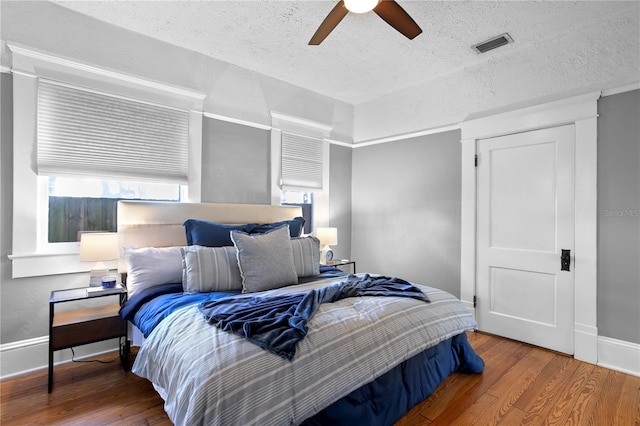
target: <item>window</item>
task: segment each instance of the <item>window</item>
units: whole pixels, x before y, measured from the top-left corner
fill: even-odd
[[[300,205],[305,213],[305,233],[311,233],[317,226],[329,226],[329,146],[328,137],[331,131],[331,127],[307,120],[278,113],[272,111],[271,158],[272,182],[272,204],[287,204]]]
[[[180,110],[51,80],[40,78],[38,82],[37,153],[37,171],[40,176],[49,176],[48,187],[47,243],[77,242],[82,231],[117,231],[117,199],[146,199],[180,201],[179,183],[186,184],[188,173],[188,112]],[[95,179],[96,176],[126,177],[132,179],[149,179],[148,183]],[[164,182],[175,182],[172,186]],[[69,175],[82,177],[62,177]]]
[[[40,78],[38,82],[37,117],[37,174],[42,175],[60,175],[107,176],[148,179],[163,182],[188,183],[188,154],[189,116],[187,111],[155,104],[141,100],[51,80]]]
[[[135,200],[147,200],[180,202],[181,198],[180,185],[148,182],[139,182],[108,180],[103,180],[90,178],[48,177],[48,222],[47,239],[49,243],[76,242],[80,240],[80,233],[86,231],[117,232],[117,202],[124,199]]]
[[[313,191],[322,191],[323,187],[323,143],[322,139],[304,136],[288,133],[283,131],[281,143],[281,187],[286,188],[300,188]]]
[[[109,211],[119,198],[144,198],[200,202],[201,151],[203,94],[74,61],[7,42],[12,58],[14,127],[13,238],[11,259],[13,278],[87,271],[90,266],[79,261],[77,231],[93,227],[112,229],[116,225],[107,213],[98,220],[84,218],[75,228],[68,226],[87,212]],[[74,219],[63,218],[55,211],[73,205]],[[164,186],[168,194],[159,196],[148,184]],[[64,189],[74,186],[81,189],[72,195]],[[104,188],[101,194],[92,191],[98,187]]]
[[[303,234],[311,234],[313,230],[312,226],[313,222],[313,192],[296,191],[288,190],[282,190],[281,197],[281,205],[294,206],[299,206],[302,210],[302,214],[305,220]]]

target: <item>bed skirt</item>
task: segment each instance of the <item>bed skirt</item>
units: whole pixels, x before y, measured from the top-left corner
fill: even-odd
[[[392,425],[417,404],[421,402],[434,392],[438,385],[454,372],[463,373],[481,373],[485,363],[474,351],[468,342],[466,334],[462,333],[438,344],[405,361],[372,382],[359,388],[303,422],[303,426],[334,425],[352,426],[356,425],[383,426]]]

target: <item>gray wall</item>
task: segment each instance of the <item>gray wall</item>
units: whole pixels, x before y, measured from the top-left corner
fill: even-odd
[[[600,335],[640,344],[640,124],[640,90],[633,91],[602,98],[598,104],[598,258],[598,279],[597,324]]]
[[[202,166],[202,180],[207,184],[202,186],[202,202],[208,202],[271,204],[270,189],[270,131],[222,121],[205,117],[203,121]]]
[[[352,258],[358,262],[358,270],[393,275],[448,291],[456,296],[460,295],[461,199],[461,147],[459,130],[354,149],[353,155]]]
[[[329,226],[338,228],[338,244],[332,247],[336,259],[347,259],[351,258],[351,239],[352,217],[351,213],[352,201],[352,148],[335,145],[331,145],[330,156],[330,199]]]

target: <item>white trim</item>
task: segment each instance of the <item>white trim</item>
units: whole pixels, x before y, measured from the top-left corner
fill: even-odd
[[[463,139],[461,142],[461,182],[462,186],[461,193],[461,287],[460,300],[472,310],[474,318],[476,318],[475,309],[473,299],[475,295],[476,281],[476,255],[475,251],[476,219],[476,170],[474,164],[476,149],[476,143],[475,139]],[[473,243],[464,244],[466,236],[473,236]]]
[[[587,94],[543,104],[467,121],[461,123],[462,139],[482,139],[517,133],[544,128],[554,127],[566,124],[570,124],[583,119],[597,117],[597,109],[594,104],[600,96],[600,92],[592,92]]]
[[[598,365],[603,367],[640,377],[640,344],[620,340],[602,336],[598,337]]]
[[[48,336],[41,336],[43,337],[32,338],[0,345],[0,380],[18,376],[48,368]],[[74,348],[76,360],[91,358],[118,350],[117,338]],[[71,350],[60,350],[54,352],[54,366],[71,362]],[[54,384],[55,382],[55,368],[54,370]],[[117,364],[120,365],[119,359]]]
[[[39,276],[45,276],[61,274],[88,272],[93,265],[89,262],[81,262],[79,258],[79,252],[74,253],[37,253],[22,255],[7,255],[12,262],[12,278],[17,278]],[[106,261],[107,268],[115,270],[117,267],[117,261]]]
[[[395,135],[383,138],[373,139],[365,141],[359,142],[354,142],[353,148],[359,148],[378,144],[392,142],[400,140],[408,139],[417,137],[461,129],[459,124],[455,124],[451,125],[428,129],[407,133]]]
[[[326,227],[330,226],[330,147],[328,141],[324,140],[323,143],[323,191],[314,194],[313,211],[313,229],[317,229],[319,227]]]
[[[11,71],[10,67],[4,66],[5,65],[0,65],[0,73],[11,73]]]
[[[273,111],[271,111],[272,127],[279,128],[282,130],[286,130],[295,133],[296,129],[304,128],[306,132],[304,134],[308,136],[310,131],[320,132],[323,138],[327,138],[332,130],[332,127],[326,124],[289,115]]]
[[[353,148],[355,147],[353,143],[349,142],[345,142],[329,139],[325,139],[329,144],[341,146],[349,148]]]
[[[41,75],[40,65],[45,63],[47,68],[52,69],[63,69],[67,72],[74,70],[81,74],[88,74],[98,76],[110,80],[118,80],[123,83],[128,83],[138,86],[142,86],[157,91],[167,92],[180,97],[190,98],[202,104],[207,95],[204,93],[193,91],[179,87],[162,83],[156,82],[130,75],[101,68],[76,60],[69,59],[54,55],[15,43],[11,42],[6,44],[12,53],[13,64],[12,68],[17,71],[21,72],[30,73],[33,75]]]
[[[472,316],[475,321],[476,319],[476,313],[475,308],[472,302],[461,300],[462,304],[466,307],[468,311]]]
[[[593,364],[597,362],[597,248],[597,98],[586,102],[592,105],[592,117],[587,119],[579,119],[575,121],[575,235],[574,276],[575,282],[574,301],[574,314],[575,330],[590,330],[589,334],[574,334],[574,358]]]
[[[227,122],[260,129],[263,130],[271,130],[272,126],[245,120],[235,118],[218,114],[207,112],[202,113],[205,117]]]
[[[597,346],[598,332],[597,327],[581,324],[576,321],[574,323],[574,358],[583,361],[588,362],[592,364],[596,364],[598,360],[598,350]],[[579,312],[574,312],[574,318],[578,316]],[[574,294],[574,298],[578,299],[578,295]],[[578,269],[576,269],[575,271],[577,276]]]
[[[202,155],[203,125],[203,117],[200,111],[195,111],[191,110],[189,113],[189,119],[188,174],[187,197],[187,201],[194,203],[201,202],[202,188]]]
[[[576,288],[574,294],[574,358],[595,364],[598,359],[597,336],[597,261],[597,193],[596,189],[597,169],[597,101],[601,92],[593,92],[579,96],[468,121],[461,123],[462,164],[461,263],[461,299],[469,304],[476,290],[476,168],[472,166],[478,140],[493,137],[568,124],[573,124],[575,128],[576,149],[575,160],[575,278]]]
[[[263,130],[271,130],[274,128],[270,125],[267,125],[251,121],[239,119],[228,116],[207,112],[202,113],[205,117],[241,125],[255,128]],[[329,139],[325,138],[324,140],[330,143],[330,144],[342,146],[350,148],[354,147],[353,143]],[[276,115],[279,113],[275,113]]]
[[[188,201],[199,203],[201,196],[202,111],[206,95],[185,89],[99,68],[88,64],[56,56],[12,43],[8,43],[12,58],[13,88],[14,152],[13,165],[13,236],[11,260],[12,260],[12,278],[79,272],[86,270],[86,265],[80,264],[77,257],[78,247],[65,244],[50,244],[46,242],[46,224],[42,223],[46,215],[46,179],[39,179],[32,167],[32,157],[37,140],[35,123],[37,107],[38,79],[42,77],[144,101],[181,109],[189,112],[189,182]]]
[[[634,83],[619,87],[615,88],[602,90],[602,92],[601,96],[604,97],[613,95],[627,92],[640,89],[640,82],[635,82],[637,83]]]

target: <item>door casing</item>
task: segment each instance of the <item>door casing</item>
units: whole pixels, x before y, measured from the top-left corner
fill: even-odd
[[[461,122],[462,163],[461,236],[461,300],[475,316],[474,299],[476,288],[476,175],[475,161],[477,140],[569,124],[575,125],[575,263],[574,322],[573,326],[574,357],[585,362],[597,364],[597,343],[598,333],[596,320],[597,312],[597,136],[597,101],[601,95],[599,91],[583,95]]]

